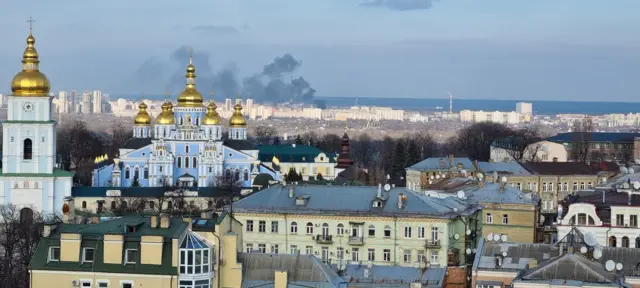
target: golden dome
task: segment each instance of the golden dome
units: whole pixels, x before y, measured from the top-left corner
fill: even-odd
[[[151,117],[150,116],[146,110],[148,106],[143,102],[140,102],[142,103],[138,106],[140,110],[134,119],[134,125],[150,125],[151,121]]]
[[[235,128],[239,128],[246,127],[247,123],[246,124],[246,120],[241,111],[242,110],[242,106],[240,104],[236,104],[234,107],[234,112],[231,118],[230,119],[230,127]]]
[[[195,67],[192,62],[192,58],[190,54],[190,62],[186,70],[187,71],[186,75],[187,81],[186,86],[184,90],[178,97],[178,107],[202,107],[203,103],[203,97],[201,93],[196,90],[195,85],[195,77],[196,79],[195,71]]]
[[[207,108],[207,112],[203,120],[203,125],[220,125],[221,123],[221,119],[220,115],[216,112],[217,107],[213,100],[211,101]]]
[[[175,124],[175,120],[173,110],[172,112],[173,105],[171,102],[167,101],[161,106],[162,110],[162,112],[157,116],[156,120],[156,124],[164,125]]]
[[[23,53],[22,66],[22,71],[15,75],[11,83],[11,89],[14,96],[47,97],[49,96],[50,89],[50,85],[49,81],[45,75],[39,71],[39,57],[34,45],[35,45],[35,39],[31,33],[27,38],[27,47]]]

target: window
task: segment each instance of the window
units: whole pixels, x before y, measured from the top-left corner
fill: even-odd
[[[89,280],[81,280],[81,287],[91,287],[92,282]]]
[[[343,223],[342,225],[341,223],[337,225],[337,235],[343,235],[344,233],[344,228]]]
[[[125,179],[130,179],[130,169],[131,168],[127,167],[125,169]]]
[[[427,261],[426,255],[425,254],[425,250],[418,250],[417,253],[416,262],[422,262],[426,263]]]
[[[257,232],[264,233],[266,232],[266,221],[259,221],[259,231]]]
[[[99,281],[98,284],[98,288],[108,288],[108,282],[103,281]]]
[[[194,155],[192,163],[192,167],[194,168],[198,167],[196,166],[197,164],[197,159]]]
[[[568,182],[564,182],[563,185],[563,191],[569,191]]]
[[[368,251],[368,261],[375,261],[375,249],[371,248],[369,248]]]
[[[187,155],[184,159],[185,164],[185,168],[189,168],[189,161],[190,159]]]
[[[253,244],[251,243],[247,243],[246,246],[246,253],[250,253],[253,252]]]
[[[274,254],[278,254],[279,252],[279,248],[278,244],[272,244],[271,247],[271,253]]]
[[[248,170],[245,169],[243,175],[243,181],[249,181],[249,174]]]
[[[391,237],[391,228],[389,226],[385,226],[384,231],[384,237],[388,238]]]
[[[305,249],[305,253],[308,255],[312,255],[313,253],[313,246],[306,246]]]
[[[179,155],[177,158],[177,168],[181,168],[182,164],[181,158],[182,159]]]
[[[549,183],[549,187],[547,188],[549,188],[549,192],[553,192],[554,190],[554,183]]]
[[[235,176],[234,174],[234,179],[237,180],[241,179],[240,178],[240,174],[239,170],[236,169],[234,172]]]
[[[543,192],[547,192],[547,183],[546,182],[542,184],[542,190]]]
[[[116,202],[114,201],[112,201],[110,207],[111,205],[111,209],[114,210],[116,209]]]
[[[407,226],[405,226],[404,233],[404,237],[407,238],[411,238],[411,227]]]
[[[246,223],[246,231],[249,232],[253,232],[253,220],[247,220]]]
[[[580,182],[580,190],[584,190],[585,188],[585,182]]]
[[[630,215],[630,222],[629,226],[632,227],[636,227],[638,226],[637,215]]]
[[[313,224],[309,222],[306,225],[306,234],[313,234]]]
[[[431,240],[433,241],[437,241],[439,237],[438,235],[439,233],[438,227],[431,227]]]
[[[139,169],[140,168],[136,167],[134,169],[134,179],[139,179]]]
[[[23,147],[23,159],[28,160],[32,159],[32,140],[28,138],[24,140]]]
[[[340,247],[338,247],[337,250],[336,255],[337,253],[337,258],[341,260],[344,259],[344,248]]]
[[[629,246],[629,238],[625,236],[623,237],[622,238],[622,242],[621,240],[622,247],[624,247],[628,248]]]
[[[374,237],[375,235],[375,227],[372,225],[370,225],[368,229],[368,236],[370,237]]]
[[[329,225],[327,223],[323,223],[322,226],[322,232],[323,238],[327,238],[327,237],[329,234]]]
[[[622,214],[617,214],[616,217],[616,225],[619,226],[624,226],[624,215]]]
[[[159,168],[158,166],[159,172],[163,172],[163,166],[159,166]]]
[[[125,264],[136,264],[138,257],[138,251],[135,249],[126,249],[125,252]]]
[[[189,153],[189,147],[190,149],[189,145],[185,145],[185,153]]]
[[[149,177],[149,171],[148,167],[145,166],[143,172],[144,170],[143,175],[143,179],[148,179]]]
[[[486,213],[486,217],[485,220],[486,218],[485,222],[491,224],[489,223],[493,223],[493,221],[492,214],[490,213]]]
[[[87,208],[87,204],[86,201],[82,201],[82,209],[86,209]]]
[[[580,225],[586,225],[586,214],[582,213],[579,213],[577,219],[578,219],[577,224]]]
[[[588,182],[587,185],[587,186],[589,189],[593,188],[593,186],[592,182]]]
[[[418,236],[416,236],[420,239],[424,239],[425,237],[425,227],[423,226],[419,227],[418,226],[417,232],[418,230]]]
[[[151,209],[155,209],[155,202],[153,201],[149,201],[148,205],[149,203],[149,208]]]
[[[296,222],[292,222],[291,225],[290,229],[290,233],[295,234],[297,234],[298,229],[297,224]]]
[[[121,284],[121,288],[133,288],[133,282],[126,282],[122,281]]]
[[[410,263],[411,261],[411,250],[404,250],[403,255],[403,259],[404,263]]]
[[[615,236],[610,236],[609,239],[609,247],[616,247],[617,245],[617,240]]]
[[[392,261],[391,260],[390,249],[384,249],[383,252],[383,261],[388,262]]]
[[[264,244],[258,244],[258,252],[261,253],[266,253],[266,245]]]
[[[508,214],[503,214],[502,220],[502,224],[508,224]]]
[[[297,245],[290,245],[290,255],[291,253],[293,255],[298,254],[298,252]]]
[[[278,223],[280,223],[276,221],[272,221],[271,224],[271,233],[278,233]]]
[[[578,183],[576,182],[574,182],[572,186],[573,186],[572,189],[572,191],[577,191],[578,189]]]
[[[431,255],[431,259],[430,263],[433,265],[437,265],[438,263],[438,251],[436,250],[432,250]]]
[[[352,248],[352,253],[351,251],[352,257],[352,261],[356,262],[359,261],[359,248]]]
[[[95,252],[94,248],[83,248],[82,259],[82,263],[92,263],[94,260],[94,252]]]
[[[48,260],[50,262],[55,261],[59,261],[60,257],[60,247],[56,246],[51,246],[53,247],[49,247]]]

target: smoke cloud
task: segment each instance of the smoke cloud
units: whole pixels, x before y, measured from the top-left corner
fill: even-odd
[[[433,0],[366,0],[362,2],[361,1],[360,6],[367,7],[377,7],[386,8],[392,10],[402,11],[417,10],[423,10],[430,9],[433,5]]]
[[[196,68],[196,84],[200,92],[204,94],[206,99],[209,92],[215,92],[217,96],[233,98],[238,92],[245,98],[251,98],[264,103],[301,102],[311,101],[315,95],[316,90],[301,76],[294,77],[295,73],[303,63],[288,53],[274,58],[272,62],[265,65],[262,70],[239,81],[235,65],[230,64],[217,71],[210,65],[210,53],[193,50],[192,61]],[[171,53],[169,58],[173,67],[180,67],[172,73],[167,73],[169,79],[163,79],[163,71],[165,66],[156,59],[151,59],[142,64],[134,73],[132,79],[138,79],[136,86],[143,84],[150,87],[151,83],[166,83],[165,90],[175,94],[182,90],[185,84],[186,64],[189,60],[189,50],[187,46],[182,46]]]

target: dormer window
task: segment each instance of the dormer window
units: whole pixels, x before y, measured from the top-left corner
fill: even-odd
[[[60,258],[60,247],[56,246],[51,246],[53,247],[49,247],[48,260],[50,262],[58,262]]]
[[[309,198],[309,196],[305,195],[306,196],[301,196],[296,198],[296,205],[299,206],[306,206]]]
[[[135,264],[137,263],[138,255],[138,250],[136,249],[126,249],[125,252],[125,265],[128,264]]]
[[[373,202],[373,206],[374,208],[378,208],[382,207],[382,203],[383,204],[381,200],[374,200]]]
[[[83,248],[82,259],[82,263],[92,263],[94,260],[95,249],[93,248]]]

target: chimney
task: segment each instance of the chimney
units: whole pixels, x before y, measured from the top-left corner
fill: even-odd
[[[100,217],[96,216],[93,216],[91,219],[91,223],[93,224],[97,224],[100,223]]]
[[[158,216],[154,215],[153,214],[150,218],[150,227],[153,228],[157,228]]]
[[[533,259],[529,261],[528,264],[528,269],[532,269],[537,267],[537,260]]]
[[[44,225],[43,230],[43,237],[49,237],[52,231],[57,227],[56,223],[48,223]]]
[[[441,158],[440,161],[440,168],[443,169],[444,169],[445,164],[444,159]]]
[[[377,194],[377,198],[382,198],[382,184],[379,184],[378,187]]]
[[[165,228],[163,229],[169,228],[170,224],[170,217],[167,215],[162,215],[160,218],[160,228]]]
[[[192,230],[192,219],[189,217],[184,217],[183,219],[183,223],[184,222],[188,224],[187,228],[188,230]]]
[[[289,188],[289,198],[293,198],[295,195],[295,190],[293,186]]]
[[[398,196],[398,209],[403,209],[404,207],[405,202],[406,198],[406,197],[403,193],[399,193]]]
[[[474,160],[473,163],[473,165],[476,171],[479,171],[480,169],[478,165],[478,161],[476,160]]]

